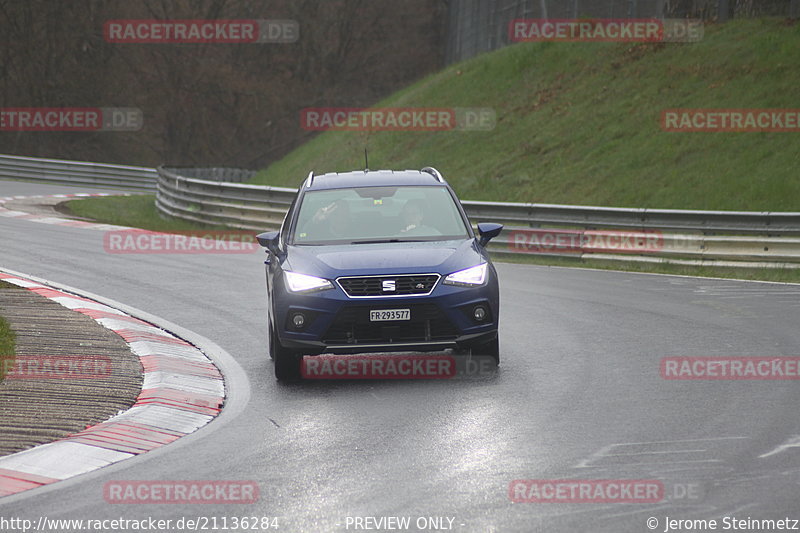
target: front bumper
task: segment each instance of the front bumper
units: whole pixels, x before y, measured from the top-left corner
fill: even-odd
[[[471,346],[490,341],[496,337],[499,311],[497,280],[493,277],[486,285],[479,287],[459,287],[439,283],[429,295],[383,298],[349,298],[338,286],[333,289],[309,294],[291,294],[283,288],[275,291],[273,305],[278,335],[283,346],[303,354],[414,351],[440,351],[444,349]],[[409,321],[373,322],[369,320],[369,310],[410,309]],[[486,312],[483,320],[474,319],[475,306],[482,306]],[[298,313],[303,315],[303,327],[295,327],[294,318]]]

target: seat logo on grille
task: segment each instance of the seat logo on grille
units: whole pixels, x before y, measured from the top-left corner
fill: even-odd
[[[392,292],[396,290],[396,284],[395,280],[383,280],[382,284],[382,288],[383,292]]]

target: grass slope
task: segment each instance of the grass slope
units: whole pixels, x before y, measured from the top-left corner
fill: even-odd
[[[13,331],[10,327],[7,321],[0,315],[0,382],[4,379],[6,372],[13,364],[15,356],[15,335]],[[7,289],[17,289],[16,286],[0,281],[0,290]]]
[[[490,132],[328,132],[318,136],[261,172],[252,181],[256,183],[297,187],[310,170],[321,172],[363,169],[363,147],[369,145],[371,168],[419,168],[426,165],[438,166],[463,199],[661,208],[800,211],[800,133],[671,133],[662,131],[660,121],[662,108],[798,108],[797,89],[800,84],[800,26],[776,19],[754,19],[707,26],[702,42],[687,44],[579,43],[526,43],[510,46],[450,67],[396,93],[376,106],[445,107],[491,107],[497,112],[497,126]]]
[[[132,195],[130,196],[119,196],[101,197],[71,200],[62,204],[70,212],[75,215],[104,223],[145,229],[153,231],[166,232],[179,232],[200,229],[221,228],[221,226],[203,225],[178,219],[168,218],[160,214],[155,205],[155,195]]]

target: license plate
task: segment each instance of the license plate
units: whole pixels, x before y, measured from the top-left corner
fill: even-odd
[[[410,320],[410,309],[390,309],[386,310],[370,310],[370,321],[406,321]]]

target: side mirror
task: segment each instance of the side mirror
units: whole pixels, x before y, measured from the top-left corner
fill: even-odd
[[[486,246],[491,239],[499,235],[502,230],[504,226],[502,224],[494,223],[477,223],[478,230],[480,237],[479,241],[482,246]]]
[[[278,248],[279,244],[280,232],[278,231],[271,231],[256,235],[257,242],[263,247],[267,248],[268,251],[278,256]]]

